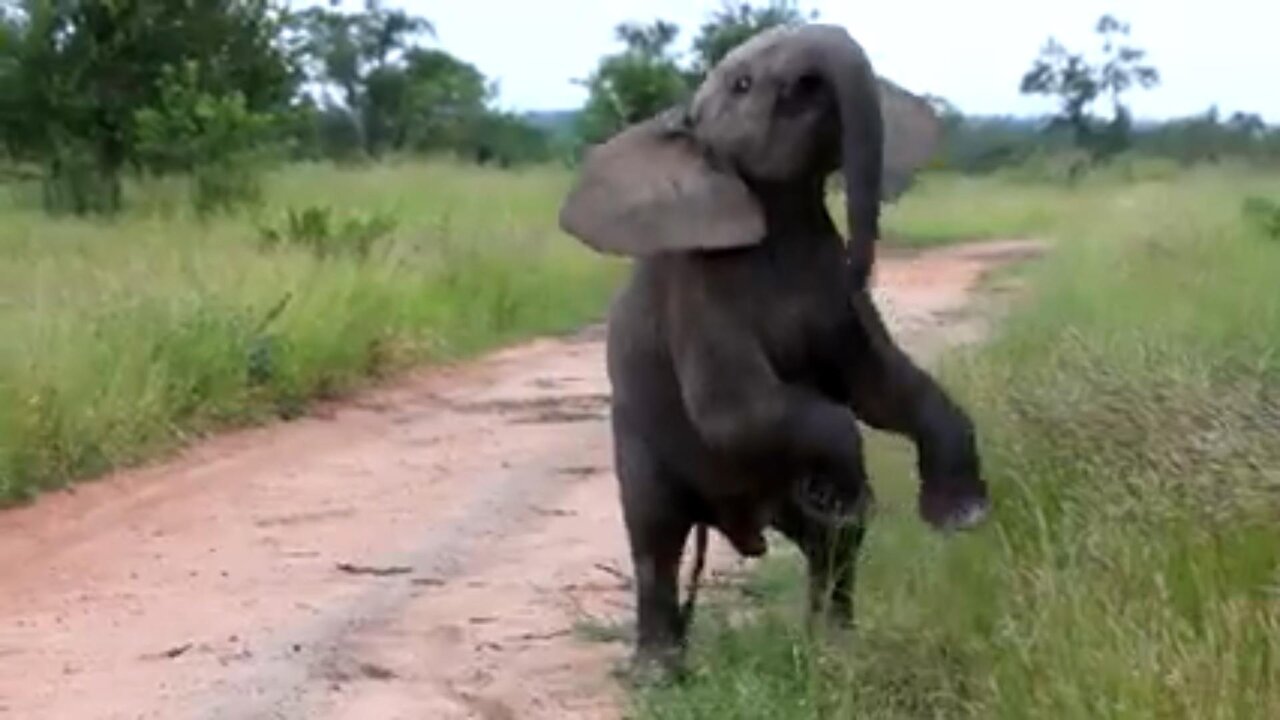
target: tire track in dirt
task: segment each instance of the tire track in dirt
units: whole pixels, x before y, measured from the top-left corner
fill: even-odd
[[[0,516],[0,716],[20,718],[616,718],[620,695],[608,671],[627,653],[627,644],[592,641],[583,635],[625,628],[631,617],[629,565],[613,479],[601,332],[595,327],[571,338],[531,342],[462,366],[424,370],[393,386],[319,409],[300,421],[221,436],[199,444],[172,461],[111,476]],[[878,270],[878,300],[902,342],[924,361],[942,347],[981,338],[985,314],[970,309],[971,291],[985,270],[1037,253],[1036,244],[1012,241],[961,246],[909,256],[884,256]],[[713,567],[723,575],[741,564],[713,534]]]

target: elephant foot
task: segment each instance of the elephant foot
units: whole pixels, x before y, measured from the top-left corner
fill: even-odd
[[[682,651],[677,647],[650,647],[637,649],[630,659],[616,665],[612,674],[620,681],[635,689],[668,685],[679,682],[687,676],[687,670],[684,663]]]
[[[833,641],[838,645],[852,640],[856,633],[856,623],[852,611],[848,609],[837,610],[833,608],[811,610],[806,620],[806,630],[814,637],[827,638]]]
[[[918,509],[920,517],[936,529],[943,532],[972,530],[983,524],[990,513],[990,502],[984,487],[971,485],[959,486],[934,483],[926,485],[920,495]]]

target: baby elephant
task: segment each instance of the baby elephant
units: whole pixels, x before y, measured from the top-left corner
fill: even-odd
[[[854,566],[870,497],[857,421],[911,437],[918,451],[921,517],[938,529],[967,528],[979,524],[989,510],[970,418],[893,342],[867,293],[886,181],[900,188],[932,152],[940,127],[930,105],[876,76],[861,48],[842,28],[817,24],[767,31],[740,45],[711,72],[690,102],[629,128],[588,153],[580,176],[560,211],[561,228],[597,251],[637,257],[630,280],[611,307],[607,344],[616,466],[638,593],[638,661],[678,667],[688,622],[678,606],[678,567],[690,528],[716,527],[744,556],[759,556],[767,550],[763,531],[772,526],[799,545],[809,562],[811,605],[841,621],[850,618]],[[825,180],[838,167],[842,172],[850,238],[847,247],[823,204]]]

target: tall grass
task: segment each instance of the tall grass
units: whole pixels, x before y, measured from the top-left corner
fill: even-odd
[[[129,212],[114,220],[51,219],[39,212],[38,182],[0,184],[0,505],[154,457],[202,433],[233,425],[298,415],[312,398],[331,396],[410,364],[462,357],[520,337],[571,328],[600,316],[624,265],[601,258],[557,231],[556,214],[571,175],[556,167],[499,172],[458,164],[404,162],[354,169],[322,164],[292,166],[267,178],[264,204],[238,214],[199,218],[191,206],[188,182],[138,180],[126,188]],[[897,209],[889,224],[932,223],[978,234],[1012,231],[1017,215],[984,219],[982,228],[947,216],[968,207],[952,198],[976,194],[966,182],[934,178],[926,192],[933,202]],[[389,238],[345,237],[346,225],[376,229],[393,220]],[[318,228],[331,235],[290,237],[292,231]]]
[[[699,614],[691,682],[637,694],[637,713],[644,718],[1280,718],[1280,351],[1280,245],[1241,218],[1241,199],[1249,195],[1280,197],[1280,181],[1209,169],[1140,185],[1099,178],[1046,198],[1041,233],[1057,240],[1053,256],[1028,270],[1034,294],[987,346],[946,357],[940,376],[975,415],[997,507],[992,524],[972,536],[938,537],[914,518],[910,447],[897,438],[875,436],[870,461],[883,506],[866,546],[857,593],[859,625],[851,635],[816,637],[803,632],[800,564],[791,551],[764,563],[753,583],[761,599],[722,598],[718,612]],[[983,215],[989,197],[970,197],[969,213]]]
[[[887,238],[896,245],[926,247],[945,243],[993,238],[1026,237],[1042,232],[1053,219],[1067,190],[1063,186],[1009,182],[993,177],[967,177],[944,174],[922,176],[912,190],[887,207],[884,217]]]
[[[251,213],[200,222],[189,213],[185,188],[158,184],[131,187],[133,211],[116,221],[52,220],[33,209],[21,186],[10,187],[0,203],[0,501],[8,501],[154,456],[197,434],[228,425],[297,414],[311,398],[330,396],[411,363],[461,357],[523,335],[568,329],[599,316],[619,269],[564,237],[556,229],[556,210],[569,176],[558,170],[500,172],[450,165],[402,165],[348,171],[317,165],[293,167],[269,179],[267,204]],[[355,255],[318,256],[299,247],[262,248],[260,227],[279,223],[287,208],[327,207],[339,215],[379,214],[397,219],[396,230],[362,259]]]

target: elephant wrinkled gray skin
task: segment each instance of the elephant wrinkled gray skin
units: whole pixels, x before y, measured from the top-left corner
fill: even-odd
[[[736,48],[712,71],[687,105],[679,106],[629,128],[590,152],[560,212],[561,228],[598,251],[637,258],[629,283],[610,308],[607,368],[611,382],[615,459],[638,592],[637,660],[673,670],[682,656],[688,618],[678,608],[678,565],[691,528],[716,527],[737,550],[749,557],[766,551],[763,530],[774,526],[804,551],[808,563],[812,609],[840,622],[849,622],[854,566],[870,500],[857,420],[910,437],[916,445],[921,484],[919,515],[939,530],[977,526],[988,513],[987,489],[980,476],[972,421],[890,338],[866,287],[879,233],[880,202],[898,190],[931,153],[938,135],[938,121],[928,104],[876,76],[861,48],[843,28],[818,24],[766,31]],[[842,170],[850,238],[846,247],[824,204],[824,182],[833,171]],[[894,192],[885,192],[885,175],[900,185]]]

